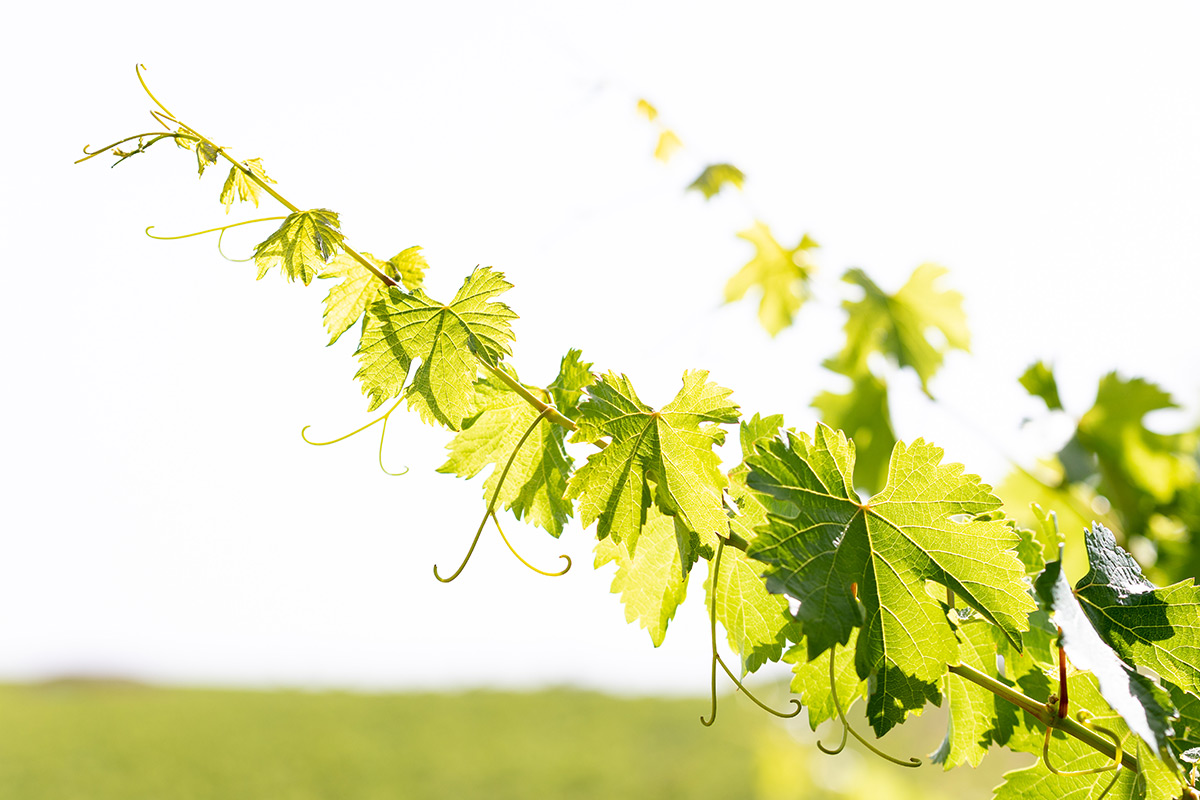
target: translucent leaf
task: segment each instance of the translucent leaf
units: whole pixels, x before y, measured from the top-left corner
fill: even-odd
[[[738,655],[744,672],[753,672],[768,661],[779,661],[790,634],[794,639],[799,637],[798,626],[790,619],[786,597],[768,593],[761,576],[763,564],[750,558],[736,548],[726,547],[722,554],[720,575],[715,594],[716,618],[726,632],[731,649]],[[714,562],[710,562],[709,575],[705,582],[707,605],[711,612],[713,606],[712,567]]]
[[[421,246],[412,246],[402,251],[387,261],[388,268],[385,272],[400,282],[410,292],[422,288],[425,273],[428,269],[428,264],[421,252]]]
[[[636,108],[638,113],[642,115],[648,120],[652,122],[657,118],[658,112],[656,108],[645,99],[638,99]]]
[[[322,279],[341,279],[339,283],[332,286],[324,301],[325,307],[323,320],[326,330],[331,334],[330,345],[361,318],[367,307],[380,298],[387,285],[353,257],[343,252],[334,257],[318,276]],[[385,274],[391,273],[390,266],[364,251],[363,256]]]
[[[810,727],[814,732],[822,722],[836,718],[837,714],[830,689],[829,666],[832,651],[827,650],[812,660],[808,660],[808,645],[802,641],[789,649],[784,656],[784,661],[793,664],[793,676],[790,686],[792,692],[800,695],[807,710]],[[844,712],[849,708],[852,702],[867,695],[867,681],[859,678],[855,666],[854,640],[843,647],[837,647],[834,679],[839,702]]]
[[[316,209],[290,214],[273,234],[255,247],[254,257],[260,280],[272,267],[279,266],[289,281],[299,278],[307,286],[334,256],[342,244],[344,237],[339,228],[338,214],[327,209]]]
[[[886,478],[888,465],[896,440],[890,417],[890,410],[886,383],[869,372],[855,374],[849,393],[840,395],[825,391],[814,399],[811,405],[820,412],[822,422],[835,429],[840,429],[854,440],[856,453],[854,480],[855,486],[871,493],[881,488]]]
[[[257,209],[260,195],[260,186],[246,174],[245,169],[236,166],[232,167],[221,192],[220,201],[224,204],[227,215],[235,199],[244,202],[248,200],[252,201]],[[260,158],[246,159],[243,164],[254,176],[266,182],[277,183],[266,174]]]
[[[986,754],[996,727],[996,696],[980,686],[953,673],[947,673],[943,680],[943,694],[948,700],[949,712],[946,735],[940,746],[930,757],[932,763],[941,763],[946,771],[963,763],[978,766]],[[959,662],[990,675],[994,670],[996,647],[989,625],[977,621],[959,626]]]
[[[591,371],[592,363],[582,361],[580,349],[570,349],[561,361],[559,373],[548,388],[552,395],[556,408],[570,419],[575,420],[579,415],[579,405],[584,393],[584,389],[595,382],[595,376]]]
[[[655,158],[665,163],[673,156],[676,151],[682,147],[682,143],[678,136],[671,130],[663,130],[660,134],[654,153]]]
[[[926,591],[927,580],[943,585],[1016,641],[1034,605],[1023,583],[1024,568],[1013,551],[1019,537],[1005,520],[991,518],[1001,504],[988,486],[956,464],[940,464],[944,451],[919,439],[908,445],[898,443],[892,456],[886,487],[868,502],[861,502],[853,488],[854,446],[841,433],[819,424],[815,435],[787,433],[787,443],[771,439],[757,446],[758,454],[749,458],[749,487],[784,505],[771,513],[750,548],[750,555],[771,565],[766,574],[768,590],[786,593],[800,601],[797,616],[804,627],[810,660],[836,644],[845,645],[859,628],[856,656],[858,676],[874,680],[867,713],[879,736],[903,719],[906,711],[940,700],[937,683],[958,654],[958,642],[941,604]]]
[[[1041,398],[1046,404],[1049,410],[1064,410],[1059,397],[1056,379],[1051,368],[1042,361],[1038,361],[1030,366],[1018,381],[1031,395]]]
[[[871,352],[880,352],[894,360],[901,367],[912,367],[918,374],[923,390],[929,395],[928,382],[941,366],[945,349],[969,350],[969,334],[962,306],[962,295],[955,291],[941,290],[935,285],[948,270],[935,264],[921,264],[902,288],[893,295],[885,294],[861,269],[850,269],[842,279],[863,289],[862,300],[844,302],[843,306],[849,314],[845,329],[847,339],[843,350],[825,366],[839,373],[854,376],[867,371],[866,361]],[[945,345],[929,340],[928,334],[931,329],[941,331]]]
[[[494,366],[510,351],[512,339],[511,322],[517,315],[504,304],[491,299],[512,287],[501,274],[488,267],[474,269],[449,305],[438,303],[419,289],[410,294],[389,286],[385,296],[370,307],[368,321],[373,317],[378,320],[378,328],[364,327],[364,338],[358,352],[365,368],[358,373],[364,381],[364,391],[375,397],[386,394],[378,375],[366,369],[368,360],[373,365],[391,352],[400,363],[421,359],[421,363],[406,394],[410,408],[416,408],[424,420],[438,422],[453,430],[459,430],[464,419],[474,413],[474,383],[481,362]],[[400,369],[384,371],[388,390],[396,388],[395,378]],[[367,342],[368,330],[373,334],[372,342]]]
[[[686,527],[711,544],[729,532],[722,494],[727,482],[720,470],[720,459],[711,448],[724,440],[724,431],[715,424],[737,422],[737,406],[727,401],[730,391],[707,381],[707,371],[689,371],[683,375],[683,387],[672,401],[657,412],[640,401],[627,377],[610,372],[587,388],[588,399],[580,406],[579,429],[572,441],[593,441],[604,435],[613,439],[603,450],[591,455],[570,481],[570,497],[580,499],[579,513],[584,528],[597,521],[597,538],[616,537],[633,554],[651,501],[651,481],[655,484],[657,504],[666,512],[679,516]]]
[[[722,163],[707,166],[699,176],[686,189],[701,192],[707,200],[715,196],[727,185],[731,185],[738,189],[742,188],[745,178],[744,172],[730,164]]]
[[[793,317],[809,296],[808,286],[815,268],[806,252],[819,246],[806,235],[794,249],[785,249],[776,241],[767,225],[757,221],[753,227],[737,234],[757,248],[754,258],[742,267],[727,283],[725,289],[725,303],[738,301],[752,288],[758,288],[762,293],[758,314],[761,324],[773,336],[792,324]]]
[[[596,543],[596,568],[611,562],[617,562],[617,571],[610,590],[620,595],[625,607],[626,622],[637,621],[649,634],[656,647],[662,644],[669,622],[686,596],[687,578],[692,562],[683,563],[677,541],[677,521],[653,508],[649,508],[636,552],[631,554],[625,542],[610,536]]]

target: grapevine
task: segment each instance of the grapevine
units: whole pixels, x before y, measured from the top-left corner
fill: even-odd
[[[656,409],[641,401],[630,379],[614,369],[598,374],[576,349],[564,354],[557,379],[544,388],[523,383],[511,362],[514,312],[500,298],[512,285],[492,267],[476,267],[448,303],[424,292],[425,260],[416,246],[383,260],[349,246],[336,211],[296,206],[281,193],[259,158],[240,160],[169,110],[149,89],[140,64],[136,73],[163,131],[136,134],[85,154],[81,162],[111,151],[119,164],[167,140],[194,154],[200,175],[223,159],[231,167],[218,199],[226,209],[267,196],[288,211],[183,235],[219,234],[242,225],[280,223],[252,252],[259,280],[277,268],[290,281],[333,280],[322,321],[333,342],[358,325],[357,378],[376,418],[342,436],[309,444],[328,446],[379,425],[379,466],[389,418],[401,406],[453,434],[442,471],[469,479],[487,470],[480,523],[459,567],[446,576],[434,565],[436,580],[449,584],[464,571],[489,521],[525,567],[550,578],[568,573],[536,568],[513,550],[499,523],[502,509],[559,537],[572,516],[597,533],[595,566],[616,563],[613,590],[658,646],[684,597],[689,572],[703,561],[712,645],[710,726],[716,722],[718,665],[735,686],[772,715],[791,718],[807,707],[810,726],[837,719],[841,744],[820,750],[836,756],[852,735],[874,753],[903,767],[923,762],[885,754],[848,723],[845,710],[861,700],[876,738],[931,704],[950,706],[946,739],[931,758],[946,767],[979,763],[992,743],[1039,756],[1034,766],[1008,774],[996,796],[1195,797],[1200,745],[1200,592],[1194,584],[1196,550],[1165,543],[1155,577],[1183,578],[1165,588],[1154,583],[1114,536],[1149,538],[1172,522],[1190,532],[1200,528],[1195,432],[1152,434],[1141,425],[1143,415],[1172,402],[1150,383],[1107,376],[1060,460],[1063,475],[1055,482],[1018,469],[1008,507],[1034,489],[1042,503],[1019,519],[1009,515],[995,491],[924,439],[897,442],[890,421],[882,362],[915,372],[926,395],[948,349],[970,349],[960,294],[940,287],[945,268],[925,263],[893,294],[856,268],[843,277],[862,297],[847,301],[846,343],[824,365],[851,381],[850,393],[815,398],[824,420],[813,432],[789,429],[779,415],[747,415],[703,369],[686,371],[675,399]],[[765,222],[739,233],[756,254],[725,286],[728,303],[759,294],[759,320],[771,336],[789,326],[811,297],[816,241],[806,234],[793,248],[780,245]],[[1088,574],[1073,586],[1064,577],[1064,538],[1057,521],[1089,513],[1081,498],[1103,489],[1115,513],[1083,524]],[[778,711],[754,697],[742,681],[767,661],[793,664],[792,711]],[[710,164],[688,188],[709,197],[743,188],[747,177],[730,163]],[[1039,361],[1021,379],[1052,413],[1062,409],[1051,368]],[[647,101],[637,108],[657,129],[656,157],[666,161],[684,145]],[[736,429],[743,460],[726,470],[714,448]],[[733,669],[717,651],[718,622],[740,662]],[[591,447],[578,467],[567,444]]]

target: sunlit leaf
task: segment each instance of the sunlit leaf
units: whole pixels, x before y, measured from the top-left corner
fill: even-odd
[[[655,158],[665,163],[673,156],[676,151],[682,147],[682,143],[678,136],[671,130],[663,130],[660,135],[655,148],[654,155]]]
[[[892,426],[888,398],[888,388],[885,381],[864,370],[853,377],[853,384],[846,394],[822,393],[815,398],[811,405],[820,412],[822,422],[835,429],[841,430],[854,440],[856,454],[854,480],[856,486],[870,492],[878,491],[886,479],[888,464],[896,439]]]
[[[298,278],[307,286],[333,257],[342,244],[344,237],[339,228],[339,219],[336,213],[327,209],[315,209],[290,214],[273,234],[255,247],[254,255],[259,280],[273,267],[278,266],[290,282]]]
[[[793,317],[809,296],[808,285],[816,268],[806,252],[818,246],[806,234],[795,248],[786,249],[777,242],[767,225],[756,221],[752,228],[740,232],[738,236],[754,245],[756,249],[755,257],[742,267],[727,283],[725,289],[725,302],[739,301],[751,288],[758,288],[762,293],[758,314],[761,324],[773,336],[792,324]]]
[[[1057,383],[1052,369],[1041,360],[1029,366],[1018,381],[1031,395],[1041,398],[1050,410],[1064,410],[1059,397]]]
[[[636,108],[638,113],[642,115],[648,120],[652,122],[657,118],[658,112],[656,108],[645,99],[638,99]]]
[[[716,618],[726,632],[731,649],[738,655],[744,672],[753,672],[768,661],[779,661],[789,637],[799,638],[799,628],[790,617],[786,598],[767,591],[761,576],[764,565],[732,547],[725,547],[722,555],[719,578],[715,593]],[[714,599],[712,580],[712,569],[715,559],[710,565],[710,571],[705,586],[708,608],[712,611]]]
[[[247,169],[252,175],[265,182],[277,183],[266,174],[260,158],[254,158],[243,161],[244,168],[237,166],[232,167],[221,192],[220,201],[224,204],[227,215],[235,199],[242,202],[250,200],[257,208],[261,189],[259,185],[246,173]]]
[[[745,178],[744,172],[730,164],[722,163],[707,166],[699,176],[686,189],[701,192],[707,200],[715,196],[728,184],[738,189],[742,188]]]

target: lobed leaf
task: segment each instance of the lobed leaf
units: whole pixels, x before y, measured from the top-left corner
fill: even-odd
[[[721,570],[715,592],[713,588],[712,573],[714,562],[710,562],[709,575],[705,582],[707,605],[711,613],[715,601],[716,618],[726,632],[731,649],[738,655],[743,673],[752,673],[768,661],[779,661],[789,638],[799,638],[798,627],[789,616],[787,598],[768,592],[761,577],[762,565],[735,548],[727,546],[722,553]]]
[[[690,191],[700,191],[706,199],[710,199],[718,194],[728,184],[738,189],[742,188],[745,178],[744,172],[731,164],[722,163],[708,165],[696,179],[686,189]]]
[[[725,303],[740,300],[750,288],[758,287],[762,293],[758,314],[761,325],[773,336],[792,324],[793,317],[810,295],[808,287],[816,267],[809,259],[807,251],[818,247],[817,243],[806,235],[794,249],[785,249],[776,241],[767,225],[757,220],[753,227],[738,233],[739,237],[753,244],[757,250],[754,258],[742,267],[727,283],[725,289]]]
[[[255,247],[254,257],[260,280],[273,267],[278,266],[290,282],[298,278],[307,286],[334,256],[342,245],[344,237],[339,228],[339,219],[336,213],[327,209],[316,209],[294,213],[288,216],[277,230]]]
[[[253,202],[257,209],[260,195],[260,186],[247,174],[247,170],[254,176],[265,182],[277,183],[266,174],[260,158],[246,159],[241,166],[232,166],[221,193],[220,200],[224,206],[227,214],[236,199],[242,202],[249,200]]]
[[[890,420],[887,384],[867,370],[853,376],[853,383],[848,393],[841,395],[823,391],[810,405],[820,412],[822,422],[832,428],[841,430],[854,440],[856,455],[853,479],[855,486],[870,492],[879,491],[886,479],[889,460],[897,440]]]

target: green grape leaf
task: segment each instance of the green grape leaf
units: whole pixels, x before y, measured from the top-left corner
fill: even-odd
[[[784,596],[768,593],[761,577],[762,563],[752,559],[734,547],[725,547],[722,554],[720,574],[715,593],[716,618],[726,632],[731,649],[739,656],[743,673],[752,673],[768,661],[779,661],[789,637],[799,638],[799,631],[788,613],[788,603]],[[711,614],[714,606],[714,594],[712,584],[712,570],[715,560],[710,565],[709,575],[705,582],[707,604]]]
[[[277,183],[267,175],[259,158],[244,160],[243,164],[244,168],[237,166],[232,167],[221,192],[220,200],[228,214],[235,199],[243,202],[252,201],[257,209],[261,190],[259,184],[246,174],[247,170],[262,181],[272,183]]]
[[[744,173],[732,164],[722,163],[707,166],[699,176],[688,186],[687,190],[701,192],[707,200],[715,196],[728,184],[741,189],[745,179]]]
[[[211,165],[216,163],[218,156],[218,149],[212,144],[203,140],[197,139],[186,145],[187,149],[194,150],[197,158],[198,168],[198,175],[202,177],[207,166]],[[177,144],[186,140],[176,139]]]
[[[428,268],[428,264],[421,252],[421,246],[412,246],[403,250],[386,262],[389,268],[385,271],[390,277],[401,282],[405,289],[411,292],[423,287],[424,275]]]
[[[773,336],[792,324],[793,317],[810,295],[808,287],[816,268],[806,252],[817,247],[817,243],[806,235],[796,247],[789,250],[782,247],[776,240],[766,224],[756,221],[753,227],[738,233],[739,237],[753,244],[756,249],[755,257],[741,268],[727,283],[725,289],[725,303],[740,300],[751,287],[758,287],[762,294],[758,314],[761,325]]]
[[[625,542],[612,537],[600,540],[596,547],[595,568],[616,561],[618,567],[611,586],[612,593],[619,594],[625,606],[626,621],[631,623],[637,620],[648,632],[656,647],[662,644],[669,623],[686,597],[687,577],[693,562],[683,563],[677,541],[679,521],[651,506],[647,512],[636,552],[631,554]]]
[[[1168,393],[1153,384],[1138,378],[1126,381],[1113,372],[1101,379],[1093,407],[1080,419],[1075,437],[1066,450],[1074,445],[1096,456],[1102,480],[1100,489],[1125,516],[1133,530],[1139,529],[1144,519],[1146,506],[1169,503],[1179,491],[1195,483],[1200,477],[1196,457],[1197,437],[1194,432],[1165,435],[1148,430],[1143,423],[1144,416],[1153,411],[1177,407]]]
[[[650,480],[656,485],[656,501],[666,512],[680,517],[686,528],[699,534],[709,544],[715,544],[714,535],[727,536],[728,524],[722,495],[727,482],[712,446],[723,442],[725,433],[717,424],[737,422],[738,408],[727,401],[730,391],[707,381],[708,371],[687,371],[683,377],[683,386],[674,399],[657,412],[640,401],[627,377],[610,372],[587,388],[588,398],[580,407],[579,428],[572,441],[593,441],[604,435],[613,439],[604,449],[592,455],[570,480],[569,497],[580,500],[579,513],[584,528],[597,521],[597,539],[612,535],[634,554],[651,499]]]
[[[595,382],[595,376],[591,371],[592,363],[581,361],[581,350],[571,349],[561,360],[559,373],[548,388],[553,398],[555,407],[572,421],[579,417],[579,405],[584,393],[584,389]]]
[[[810,727],[814,732],[820,724],[837,716],[837,712],[830,689],[830,660],[836,651],[836,660],[834,664],[834,683],[842,710],[847,711],[852,703],[867,695],[868,682],[858,676],[855,665],[855,643],[852,639],[845,647],[827,650],[811,661],[808,657],[808,645],[802,641],[793,646],[785,653],[783,660],[794,665],[790,688],[793,693],[800,695],[807,710]]]
[[[1161,677],[1192,693],[1200,693],[1200,590],[1191,578],[1165,588],[1159,588],[1144,577],[1138,563],[1123,549],[1118,546],[1111,530],[1094,522],[1084,539],[1091,570],[1076,584],[1075,594],[1084,612],[1103,641],[1127,662],[1152,669]]]
[[[986,754],[996,727],[996,696],[973,682],[949,672],[944,676],[943,693],[948,700],[949,712],[946,735],[940,746],[930,756],[931,762],[942,764],[946,771],[965,762],[976,768]],[[996,645],[991,626],[977,620],[960,625],[957,632],[959,640],[959,662],[991,676],[994,671]]]
[[[359,344],[355,354],[361,365],[354,378],[361,381],[363,393],[369,397],[368,411],[373,411],[385,402],[401,393],[410,371],[412,359],[399,338],[390,332],[382,319],[375,313],[377,305],[368,305],[364,314]],[[380,290],[380,300],[386,300],[386,291]]]
[[[340,336],[360,319],[368,306],[377,300],[384,291],[386,284],[349,254],[342,252],[335,256],[317,277],[321,279],[342,279],[339,283],[333,285],[324,301],[325,307],[323,320],[326,330],[331,334],[330,345],[337,341]],[[395,279],[395,274],[388,263],[383,262],[364,251],[363,256],[382,272]]]
[[[887,486],[868,502],[861,502],[852,487],[854,447],[843,434],[819,423],[815,435],[788,433],[788,441],[770,440],[757,446],[757,454],[749,459],[749,487],[787,506],[772,513],[751,546],[750,555],[771,565],[766,574],[768,590],[788,594],[800,601],[797,616],[804,628],[810,660],[834,645],[847,643],[855,629],[861,627],[856,648],[858,676],[875,680],[867,711],[878,736],[903,720],[906,712],[940,700],[936,683],[958,656],[958,641],[941,605],[926,589],[927,580],[943,585],[1016,641],[1034,605],[1022,581],[1025,570],[1013,551],[1019,537],[1006,521],[989,517],[1001,505],[988,486],[956,464],[940,464],[944,451],[919,439],[908,445],[898,442],[890,463]]]
[[[822,422],[833,428],[842,430],[854,440],[856,454],[854,480],[855,486],[872,493],[882,487],[887,475],[888,464],[896,439],[891,421],[886,382],[866,370],[853,376],[853,384],[848,394],[840,395],[825,391],[814,399],[811,406],[820,412]]]
[[[1071,662],[1077,669],[1091,671],[1098,679],[1100,691],[1107,703],[1121,715],[1131,730],[1153,747],[1156,754],[1161,752],[1167,738],[1172,735],[1171,719],[1175,712],[1167,694],[1150,679],[1136,672],[1117,655],[1100,637],[1072,591],[1058,560],[1047,564],[1045,570],[1035,582],[1035,589],[1061,634],[1062,645]]]
[[[1042,399],[1049,410],[1063,410],[1053,370],[1042,361],[1038,361],[1028,367],[1019,380],[1020,384],[1032,395]]]
[[[538,416],[537,410],[498,378],[489,374],[475,382],[475,415],[464,422],[462,430],[446,445],[451,454],[438,471],[466,478],[473,477],[486,467],[491,466],[492,470],[483,487],[484,500],[490,502],[500,475],[522,436]],[[518,520],[524,518],[558,537],[572,514],[572,505],[565,497],[567,480],[573,461],[564,448],[565,429],[547,420],[542,420],[525,441],[515,457],[496,500],[510,510]]]
[[[473,413],[474,384],[480,362],[496,367],[503,355],[511,354],[510,344],[513,340],[510,321],[518,316],[504,303],[490,299],[512,287],[501,274],[486,266],[474,270],[449,304],[444,305],[432,299],[420,289],[408,294],[395,287],[388,287],[386,294],[369,308],[370,316],[379,320],[380,328],[365,351],[367,328],[359,352],[365,368],[358,373],[364,379],[364,391],[374,396],[386,393],[375,374],[364,373],[367,360],[374,364],[379,355],[389,352],[404,355],[399,361],[422,360],[406,393],[409,407],[417,409],[425,422],[435,421],[453,430],[459,430],[464,419]],[[387,372],[387,389],[396,388],[394,379],[400,369]]]
[[[936,284],[948,271],[943,267],[927,263],[917,267],[903,287],[893,295],[886,294],[861,269],[850,269],[842,279],[863,289],[864,294],[861,300],[842,302],[849,316],[845,328],[847,340],[843,350],[825,365],[833,371],[852,376],[867,371],[867,358],[873,352],[880,352],[894,360],[901,367],[912,367],[918,374],[924,392],[929,395],[928,382],[939,369],[946,349],[969,350],[970,339],[962,306],[962,295],[955,291],[939,289]],[[940,331],[945,340],[945,346],[934,345],[926,334],[931,328]]]
[[[339,219],[336,213],[327,209],[316,209],[294,213],[288,216],[277,231],[255,247],[254,257],[260,280],[273,267],[278,265],[290,282],[299,277],[306,286],[311,282],[342,246],[344,237],[339,228]]]
[[[1094,716],[1090,723],[1112,730],[1121,741],[1123,750],[1138,756],[1140,771],[1136,773],[1125,769],[1080,775],[1053,774],[1042,759],[1032,766],[1004,774],[1005,782],[995,790],[994,800],[1099,800],[1102,795],[1107,800],[1172,800],[1178,796],[1180,782],[1165,763],[1154,757],[1130,731],[1121,716],[1108,708],[1093,674],[1083,673],[1068,677],[1069,694],[1073,706],[1089,710]],[[1052,763],[1059,772],[1086,770],[1102,767],[1113,762],[1087,744],[1056,731],[1049,746]],[[1037,752],[1041,751],[1041,737],[1038,737]]]
[[[1190,763],[1196,763],[1196,758],[1184,758],[1185,753],[1200,748],[1200,696],[1187,692],[1165,680],[1164,685],[1170,693],[1171,699],[1179,713],[1179,717],[1174,723],[1174,734],[1170,741],[1171,748],[1177,757]]]
[[[668,162],[675,152],[682,147],[682,143],[678,136],[672,131],[668,129],[664,129],[661,133],[657,142],[654,153],[655,158],[665,163]]]
[[[767,504],[770,499],[751,491],[746,482],[750,467],[743,460],[754,452],[755,443],[778,435],[783,423],[782,414],[763,417],[756,413],[752,418],[741,422],[739,432],[743,461],[728,473],[729,485],[727,491],[734,501],[737,512],[730,515],[730,530],[749,542],[757,536],[755,529],[767,522]]]

